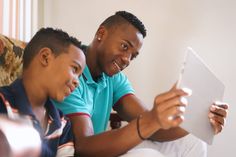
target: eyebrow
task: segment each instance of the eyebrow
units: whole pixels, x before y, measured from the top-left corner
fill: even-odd
[[[126,42],[132,47],[134,47],[134,45],[128,40],[123,40]]]
[[[80,63],[81,62],[78,62],[74,60],[73,59],[73,63],[74,63],[79,66],[80,69],[82,69],[82,67]]]

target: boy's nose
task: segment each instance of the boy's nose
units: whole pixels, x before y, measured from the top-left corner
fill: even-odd
[[[79,86],[79,82],[77,78],[77,77],[73,79],[73,82],[72,82],[75,88]]]

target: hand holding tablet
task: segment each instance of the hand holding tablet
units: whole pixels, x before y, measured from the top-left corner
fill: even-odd
[[[217,101],[222,101],[223,96],[224,92],[224,87],[223,83],[219,80],[198,55],[190,48],[188,48],[183,68],[181,72],[180,78],[178,84],[178,88],[188,88],[192,90],[192,95],[185,98],[189,101],[184,115],[185,119],[181,126],[182,128],[196,136],[209,144],[212,144],[213,138],[215,134],[208,117],[209,111],[212,104]]]

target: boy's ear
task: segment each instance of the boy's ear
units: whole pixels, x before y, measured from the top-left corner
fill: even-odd
[[[46,47],[45,47],[41,49],[40,48],[39,54],[39,58],[40,62],[43,66],[47,66],[49,63],[51,59],[53,54],[51,49]]]

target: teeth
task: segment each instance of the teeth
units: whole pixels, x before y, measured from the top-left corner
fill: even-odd
[[[116,66],[119,71],[121,70],[121,69],[118,64],[114,61],[115,62],[113,62],[115,66]]]

